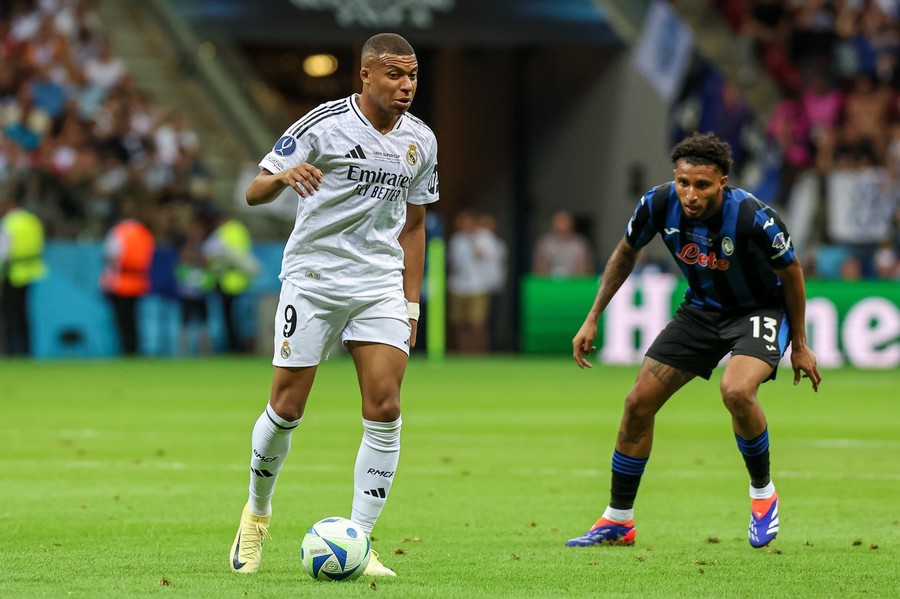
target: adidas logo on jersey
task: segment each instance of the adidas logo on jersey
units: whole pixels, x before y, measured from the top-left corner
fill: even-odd
[[[360,145],[356,145],[356,146],[345,154],[344,157],[349,158],[366,159],[366,155]]]

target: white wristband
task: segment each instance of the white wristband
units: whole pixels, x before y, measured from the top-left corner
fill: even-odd
[[[407,302],[408,313],[409,319],[418,321],[420,314],[420,307],[419,303],[415,302],[411,302]]]

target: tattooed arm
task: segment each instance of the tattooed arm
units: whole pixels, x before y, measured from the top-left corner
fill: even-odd
[[[593,303],[582,325],[573,340],[573,357],[580,368],[591,367],[587,357],[595,348],[593,344],[595,338],[600,317],[612,298],[633,270],[640,250],[632,247],[622,238],[607,262]]]

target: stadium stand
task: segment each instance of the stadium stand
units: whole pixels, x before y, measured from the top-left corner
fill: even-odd
[[[810,251],[809,273],[825,278],[878,278],[894,280],[900,277],[898,223],[900,216],[900,2],[893,0],[817,0],[806,2],[784,2],[780,0],[718,0],[713,2],[735,35],[750,41],[756,58],[779,91],[779,100],[766,115],[767,148],[780,156],[779,190],[774,200],[786,208],[796,244]]]

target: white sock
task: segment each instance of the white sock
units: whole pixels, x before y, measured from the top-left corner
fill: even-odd
[[[399,460],[400,443],[401,417],[392,422],[379,422],[363,419],[363,435],[354,470],[354,490],[351,519],[360,524],[367,534],[371,533],[387,499]]]
[[[607,506],[602,516],[604,518],[613,522],[622,523],[632,520],[634,511],[633,509],[617,509]]]
[[[269,404],[256,422],[252,434],[252,450],[250,466],[249,507],[253,514],[264,516],[271,514],[271,500],[278,474],[290,449],[292,432],[299,424],[301,420],[287,421],[278,416]]]
[[[771,480],[766,487],[762,488],[754,488],[751,483],[749,488],[749,492],[751,499],[767,499],[772,496],[775,492],[775,488],[774,484]]]

